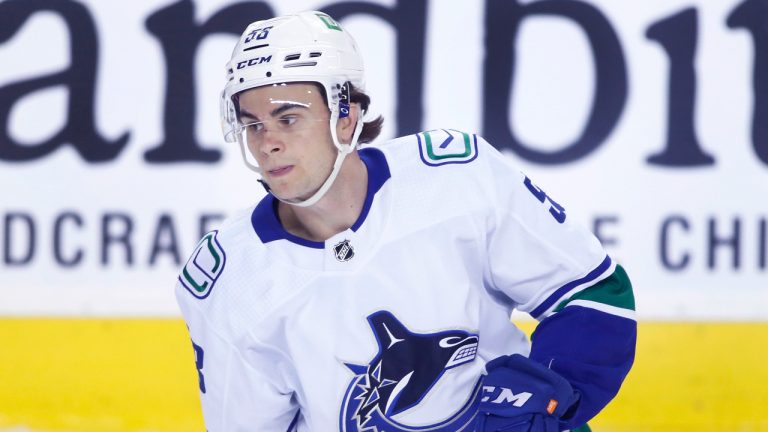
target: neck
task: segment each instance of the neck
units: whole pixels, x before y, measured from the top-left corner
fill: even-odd
[[[330,189],[326,193],[317,203],[308,207],[299,207],[282,202],[278,202],[278,216],[284,228],[293,235],[313,241],[324,241],[336,234],[350,228],[357,220],[362,210],[366,196],[368,177],[367,169],[357,152],[353,151],[345,158],[338,175]]]

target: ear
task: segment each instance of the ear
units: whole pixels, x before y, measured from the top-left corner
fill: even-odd
[[[359,103],[352,103],[350,106],[350,112],[348,116],[339,120],[337,123],[337,136],[340,143],[345,144],[351,143],[357,121],[360,116],[361,111]]]

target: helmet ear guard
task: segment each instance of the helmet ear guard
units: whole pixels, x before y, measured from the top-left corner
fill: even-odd
[[[230,143],[237,142],[236,133],[236,129],[239,124],[239,120],[237,117],[237,109],[232,99],[227,97],[224,91],[222,91],[219,102],[220,106],[220,116],[222,132],[225,142]]]
[[[358,116],[353,135],[350,144],[342,144],[338,138],[335,126],[339,120],[350,116],[351,106],[351,83],[348,81],[343,84],[336,84],[337,91],[335,97],[335,107],[331,107],[331,120],[330,118],[331,133],[334,143],[339,151],[344,151],[348,153],[357,146],[357,142],[364,123],[363,118],[365,113],[361,110]]]
[[[350,105],[351,101],[350,90],[351,84],[348,80],[340,87],[339,96],[339,118],[344,118],[349,116]]]

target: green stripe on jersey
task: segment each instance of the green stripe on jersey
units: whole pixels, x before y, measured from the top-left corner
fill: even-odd
[[[622,266],[617,265],[613,274],[600,282],[579,292],[559,304],[553,312],[558,312],[572,302],[579,300],[588,301],[634,311],[635,309],[635,303],[631,283],[627,275]]]

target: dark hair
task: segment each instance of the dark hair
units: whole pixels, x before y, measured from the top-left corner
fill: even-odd
[[[379,136],[384,122],[383,116],[380,115],[373,120],[364,123],[358,142],[362,144],[371,142]],[[350,84],[350,101],[353,103],[359,103],[362,112],[366,112],[370,104],[371,99],[367,94]]]

